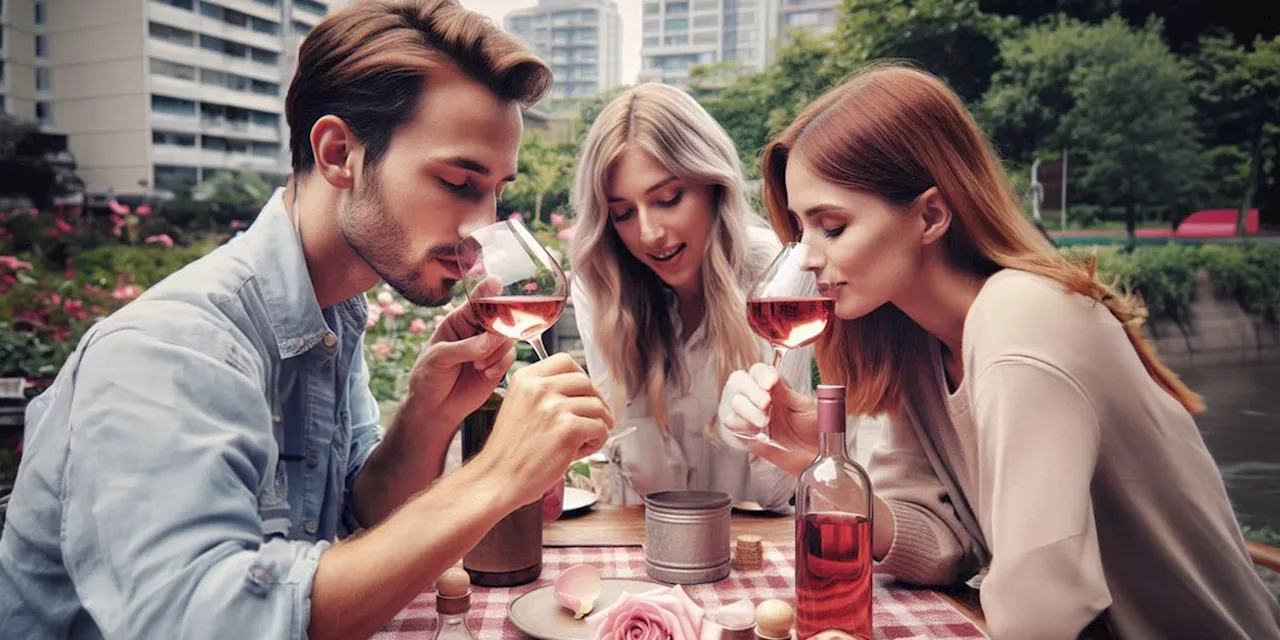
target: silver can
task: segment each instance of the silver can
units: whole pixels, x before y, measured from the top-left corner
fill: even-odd
[[[645,513],[646,535],[644,547],[646,572],[652,579],[672,584],[696,584],[712,582],[725,578],[730,573],[730,520],[731,498],[727,493],[704,491],[667,491],[645,495]]]

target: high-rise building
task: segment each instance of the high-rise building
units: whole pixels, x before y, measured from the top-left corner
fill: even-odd
[[[837,21],[837,12],[842,4],[840,0],[781,0],[778,14],[779,22],[778,37],[784,41],[788,33],[795,29],[802,29],[810,32],[821,33],[830,33],[834,31]]]
[[[572,106],[579,101],[621,84],[620,16],[614,0],[540,0],[537,6],[510,12],[504,19],[505,30],[521,38],[553,69],[554,84],[543,106],[553,111]]]
[[[289,173],[288,140],[282,109],[298,42],[330,10],[327,0],[0,0],[4,20],[0,89],[6,113],[39,121],[44,132],[65,135],[78,164],[78,173],[90,191],[136,192],[153,188],[172,189],[193,185],[220,170],[254,170],[278,183]]]
[[[778,24],[778,0],[646,0],[643,5],[642,66],[639,80],[660,82],[686,87],[691,66],[727,62],[744,72],[760,71],[766,66],[770,58]]]

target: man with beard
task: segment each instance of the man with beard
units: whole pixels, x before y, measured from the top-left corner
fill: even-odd
[[[485,449],[459,470],[440,478],[446,452],[458,424],[487,398],[514,360],[514,344],[481,331],[474,313],[464,306],[445,317],[414,367],[407,397],[383,434],[361,346],[368,311],[364,293],[382,279],[415,304],[442,305],[460,274],[451,248],[470,230],[495,221],[496,199],[514,177],[522,127],[520,106],[537,101],[552,83],[549,69],[516,41],[453,0],[363,0],[327,18],[304,40],[286,102],[294,171],[288,187],[276,193],[246,233],[165,280],[87,333],[51,388],[32,402],[27,415],[24,454],[0,546],[0,614],[6,638],[357,638],[370,636],[471,548],[500,519],[558,482],[570,462],[601,447],[613,420],[585,374],[567,356],[548,358],[517,373]]]

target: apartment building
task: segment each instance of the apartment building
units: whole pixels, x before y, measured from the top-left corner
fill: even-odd
[[[830,33],[834,31],[837,20],[837,12],[842,4],[840,0],[781,0],[778,12],[779,27],[778,36],[780,41],[784,41],[792,30],[797,29],[818,33]]]
[[[642,9],[642,68],[639,77],[641,81],[656,81],[683,87],[688,85],[689,69],[695,65],[723,62],[731,63],[744,73],[762,70],[769,61],[778,25],[778,0],[645,0]]]
[[[299,40],[329,11],[329,1],[313,0],[0,0],[3,11],[3,81],[0,86],[5,111],[19,117],[37,119],[45,132],[64,135],[79,164],[78,173],[90,191],[134,192],[191,186],[220,170],[252,169],[279,183],[289,172],[287,129],[282,110]]]
[[[537,6],[510,12],[504,18],[504,29],[521,38],[552,68],[555,82],[551,91],[540,107],[552,111],[572,110],[579,101],[621,84],[621,47],[620,16],[614,0],[540,0]]]

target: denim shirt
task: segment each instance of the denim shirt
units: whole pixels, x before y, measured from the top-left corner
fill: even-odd
[[[166,279],[88,331],[50,388],[31,402],[26,415],[24,453],[0,542],[0,637],[36,640],[51,638],[224,638],[265,639],[306,638],[311,588],[320,555],[332,540],[360,529],[349,500],[355,477],[382,436],[362,346],[368,304],[361,294],[321,311],[297,236],[277,191],[249,230]]]

